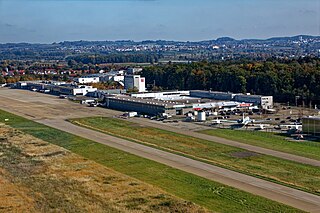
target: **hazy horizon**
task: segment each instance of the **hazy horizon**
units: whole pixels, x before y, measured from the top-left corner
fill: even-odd
[[[0,0],[0,43],[18,43],[22,42],[33,43],[47,43],[84,40],[89,41],[101,41],[132,40],[136,41],[149,40],[196,41],[210,40],[222,37],[229,37],[237,39],[264,39],[274,37],[289,37],[299,35],[309,35],[316,36],[320,35],[320,0],[307,0],[303,1],[295,0],[262,0],[258,1],[250,0],[244,0],[240,2],[236,0],[219,1],[201,0],[197,1],[187,0],[177,0],[173,1],[165,0],[44,0]]]

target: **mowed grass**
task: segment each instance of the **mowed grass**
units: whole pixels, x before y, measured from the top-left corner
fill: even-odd
[[[46,126],[0,110],[0,123],[6,119],[10,119],[5,123],[26,133],[51,143],[65,148],[84,157],[95,161],[105,166],[160,188],[183,199],[193,202],[215,212],[301,212],[300,210],[266,199],[262,197],[253,195],[234,188],[205,179],[164,165],[159,163],[136,156],[74,135]]]
[[[212,142],[163,130],[139,125],[128,121],[112,118],[91,117],[87,118],[73,119],[71,122],[116,136],[131,140],[133,141],[180,154],[216,165],[236,171],[276,182],[316,194],[320,195],[320,168],[313,166],[306,165],[270,156],[248,152],[254,156],[241,157],[243,154],[246,155],[248,151],[234,147]]]
[[[262,147],[275,150],[289,153],[318,160],[320,160],[320,142],[314,141],[297,141],[295,142],[286,140],[286,137],[278,134],[274,133],[255,131],[234,130],[226,129],[213,129],[209,130],[198,131],[201,133],[220,137],[248,144]]]

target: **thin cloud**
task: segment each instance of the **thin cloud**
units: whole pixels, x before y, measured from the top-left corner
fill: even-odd
[[[14,25],[7,23],[5,23],[4,26],[10,28],[14,27]]]

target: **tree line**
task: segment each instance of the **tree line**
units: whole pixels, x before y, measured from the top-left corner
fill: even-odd
[[[283,102],[294,102],[296,98],[309,102],[314,101],[320,103],[320,58],[304,58],[288,60],[270,59],[266,61],[248,61],[244,60],[236,61],[212,62],[203,61],[186,64],[175,64],[169,63],[165,65],[161,65],[146,67],[142,72],[142,76],[146,77],[147,84],[151,84],[155,82],[155,86],[170,90],[174,89],[185,90],[206,90],[227,91],[237,93],[247,93],[265,95],[272,95],[276,101]]]
[[[78,63],[88,64],[92,64],[113,63],[149,63],[154,64],[152,63],[157,63],[160,57],[156,54],[146,54],[140,53],[142,54],[111,54],[105,55],[95,54],[85,55],[87,54],[81,55],[71,56],[67,58],[67,62],[68,61],[72,60]]]

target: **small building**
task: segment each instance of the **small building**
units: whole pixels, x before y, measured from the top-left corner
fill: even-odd
[[[134,75],[142,71],[144,69],[140,68],[128,68],[127,70],[127,74],[130,75]]]
[[[124,80],[124,71],[122,70],[118,70],[120,71],[111,71],[107,73],[100,74],[98,75],[100,83],[101,82],[108,82],[110,81],[121,82],[121,84]]]
[[[84,96],[88,94],[86,93],[89,93],[97,91],[97,88],[93,88],[92,86],[80,85],[65,84],[65,85],[56,86],[52,88],[52,92],[58,94],[71,95],[75,96],[79,95]]]
[[[89,75],[85,76],[82,76],[74,79],[74,83],[75,82],[79,84],[97,83],[99,82],[99,76],[95,75]]]
[[[310,134],[316,136],[320,136],[320,116],[310,116],[306,117],[303,117],[302,120],[302,129],[303,133],[308,134]]]

